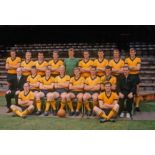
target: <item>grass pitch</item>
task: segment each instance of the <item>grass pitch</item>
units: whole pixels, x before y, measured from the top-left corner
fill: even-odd
[[[103,124],[99,123],[98,119],[90,119],[82,118],[84,119],[78,118],[62,118],[52,117],[32,116],[28,117],[24,119],[17,117],[12,117],[8,115],[0,113],[0,129],[3,130],[151,130],[155,129],[155,121],[138,121],[132,120],[134,121],[128,120],[118,120],[117,122],[113,123],[108,122]],[[149,102],[147,103],[142,103],[141,108],[142,111],[151,112],[155,112],[155,102]],[[0,108],[4,107],[6,103],[4,97],[0,97]]]

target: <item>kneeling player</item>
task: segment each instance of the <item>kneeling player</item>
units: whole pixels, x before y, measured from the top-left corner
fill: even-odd
[[[54,101],[55,100],[60,97],[61,103],[60,109],[64,109],[65,105],[67,101],[67,93],[69,85],[70,77],[71,76],[65,75],[65,68],[66,67],[62,66],[59,68],[60,74],[61,75],[59,75],[55,78],[55,82],[54,86],[56,90],[56,91],[52,93],[53,97]]]
[[[83,94],[83,99],[85,107],[87,111],[87,115],[90,116],[91,116],[91,109],[89,103],[89,101],[88,100],[92,98],[93,102],[93,107],[97,105],[98,103],[98,98],[100,87],[100,82],[101,84],[100,78],[96,76],[96,67],[91,67],[90,71],[91,75],[90,77],[86,78],[85,83],[84,90],[86,91],[84,95]]]
[[[55,116],[56,112],[56,107],[54,102],[52,102],[51,92],[52,92],[54,84],[54,79],[55,78],[51,77],[51,73],[50,69],[46,69],[45,74],[45,76],[40,79],[40,93],[39,91],[36,95],[36,101],[41,103],[41,97],[42,98],[46,96],[47,98],[46,106],[44,115],[48,116],[46,115],[48,115],[48,111],[50,106],[51,105],[53,109],[53,113]],[[39,111],[38,110],[38,114],[41,114],[41,110]],[[40,105],[41,107],[41,105],[40,103]],[[40,109],[42,108],[40,107]]]
[[[22,117],[23,117],[23,118],[27,116],[27,115],[32,113],[34,109],[34,93],[30,91],[30,85],[27,83],[25,83],[23,87],[24,87],[24,90],[19,93],[18,100],[18,105],[20,106],[14,105],[12,105],[11,108],[12,110],[17,116]]]
[[[74,111],[72,101],[73,99],[77,98],[77,104],[76,111],[75,115],[77,116],[81,113],[79,112],[81,108],[83,95],[84,81],[85,81],[84,77],[80,76],[80,68],[76,67],[78,68],[74,68],[74,77],[71,78],[70,81],[69,87],[70,91],[67,95],[67,102],[71,112],[70,113],[71,116],[74,115]]]
[[[100,122],[110,121],[114,121],[114,119],[111,119],[117,116],[119,110],[118,99],[118,95],[114,92],[111,91],[111,84],[112,83],[109,82],[105,83],[105,92],[101,93],[98,98],[99,100],[99,107],[95,106],[93,109],[96,114],[101,118],[103,119],[100,119]],[[108,114],[105,113],[109,112],[108,113]]]

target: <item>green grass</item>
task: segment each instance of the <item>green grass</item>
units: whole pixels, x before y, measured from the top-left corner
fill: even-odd
[[[68,129],[75,130],[128,130],[151,130],[155,129],[155,121],[124,121],[122,120],[115,123],[110,123],[100,124],[97,119],[90,119],[70,118],[59,118],[47,117],[43,117],[31,116],[24,119],[17,117],[13,117],[5,115],[0,114],[0,129],[9,130],[15,130],[19,129],[24,130],[24,129],[39,130],[52,130],[50,129],[57,130],[70,130]],[[148,111],[146,112],[153,111],[155,112],[155,102],[150,102],[146,103],[143,103],[141,106],[142,111]],[[5,101],[4,97],[0,97],[0,108],[5,105]]]

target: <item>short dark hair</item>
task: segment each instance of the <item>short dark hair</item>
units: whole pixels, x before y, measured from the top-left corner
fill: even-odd
[[[38,54],[43,54],[44,56],[44,52],[40,51],[39,50]]]
[[[104,85],[104,86],[108,85],[112,86],[113,85],[109,82],[105,82]]]
[[[36,66],[32,66],[31,69],[36,69]]]
[[[129,51],[133,51],[136,52],[135,48],[130,48]]]
[[[112,67],[108,65],[104,68],[107,69],[113,70],[112,69]]]

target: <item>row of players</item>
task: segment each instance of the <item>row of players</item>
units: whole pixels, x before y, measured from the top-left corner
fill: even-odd
[[[93,115],[97,114],[99,116],[105,119],[106,121],[111,119],[112,117],[116,116],[119,111],[119,105],[120,104],[120,112],[121,116],[124,111],[124,101],[127,96],[127,115],[126,113],[127,118],[130,118],[131,114],[133,99],[135,92],[135,84],[133,80],[129,74],[129,70],[128,66],[123,66],[123,75],[119,78],[117,86],[117,92],[113,92],[116,90],[116,77],[111,75],[113,69],[109,66],[106,66],[105,71],[105,76],[101,77],[101,78],[97,76],[96,71],[96,67],[91,67],[90,72],[91,76],[86,79],[80,75],[80,68],[78,67],[74,68],[74,77],[71,77],[65,74],[65,69],[62,65],[59,70],[61,74],[55,78],[51,76],[51,69],[46,69],[44,78],[37,74],[37,70],[36,67],[32,67],[32,75],[28,76],[26,85],[24,83],[25,90],[16,92],[16,94],[20,107],[17,105],[12,105],[11,108],[12,111],[19,116],[25,117],[25,116],[33,111],[35,106],[37,110],[36,114],[39,115],[43,112],[41,99],[46,96],[46,102],[44,111],[44,115],[47,116],[51,108],[54,116],[57,113],[56,108],[56,100],[60,97],[60,109],[64,109],[66,105],[69,107],[71,117],[74,113],[77,117],[80,113],[81,105],[83,104],[87,112],[87,116],[91,116],[92,112],[90,105],[90,99],[92,99],[93,109]],[[22,68],[17,68],[17,76],[21,76],[22,72]],[[26,102],[33,99],[34,106],[33,107],[32,100],[30,105]],[[77,98],[77,103],[73,106],[73,100]],[[104,110],[110,109],[107,116]],[[6,99],[9,95],[9,92],[6,93]],[[118,104],[118,100],[120,97],[120,103]],[[22,111],[23,106],[26,110]],[[76,107],[76,109],[73,108]]]

